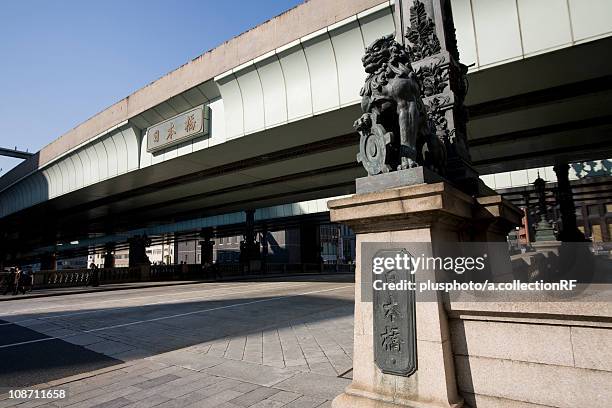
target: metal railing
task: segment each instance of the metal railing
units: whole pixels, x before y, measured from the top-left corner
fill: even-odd
[[[149,280],[154,281],[174,280],[181,279],[197,279],[201,277],[202,273],[202,266],[199,264],[180,264],[176,265],[150,265],[150,275]]]
[[[92,276],[92,270],[82,269],[76,269],[72,270],[52,271],[41,271],[34,274],[33,286],[38,288],[57,287],[86,286],[90,283]]]
[[[123,283],[138,281],[142,280],[142,267],[117,267],[115,268],[83,269],[51,270],[44,270],[33,273],[34,278],[33,282],[34,288],[64,287],[85,286],[98,284]]]

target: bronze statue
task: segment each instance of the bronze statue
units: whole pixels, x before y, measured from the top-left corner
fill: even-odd
[[[354,127],[360,134],[360,151],[356,159],[363,164],[369,175],[421,166],[427,166],[439,174],[444,175],[446,160],[446,150],[444,142],[436,135],[435,125],[429,120],[426,108],[421,97],[421,88],[416,72],[412,69],[410,55],[406,47],[394,40],[393,35],[388,35],[377,40],[366,49],[362,62],[368,76],[361,90],[363,115],[355,122]]]

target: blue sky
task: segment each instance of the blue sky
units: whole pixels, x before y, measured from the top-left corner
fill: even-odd
[[[231,1],[205,0],[64,0],[58,1],[36,0],[0,1],[0,105],[0,146],[32,151],[37,151],[62,134],[113,103],[221,43],[299,4],[303,0],[235,0]],[[0,156],[0,176],[21,161]]]

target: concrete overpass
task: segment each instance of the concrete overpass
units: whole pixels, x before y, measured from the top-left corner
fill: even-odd
[[[0,147],[0,156],[12,157],[15,158],[22,159],[26,159],[33,155],[32,154],[32,153],[25,151],[21,151],[16,149],[18,148],[12,149],[4,148]]]
[[[217,47],[122,100],[63,135],[0,178],[0,237],[9,251],[20,251],[75,240],[198,219],[208,219],[248,209],[266,208],[321,199],[353,192],[355,178],[366,174],[355,161],[358,138],[350,126],[359,115],[359,90],[365,76],[360,61],[364,48],[375,39],[394,30],[393,2],[374,0],[311,0]],[[607,1],[554,0],[546,2],[503,0],[452,0],[462,63],[470,64],[468,101],[471,117],[468,128],[473,162],[483,175],[552,165],[560,155],[574,161],[612,158],[612,118],[609,107],[612,102],[612,22],[606,17],[612,10]],[[201,110],[202,131],[172,147],[151,151],[152,130],[159,130],[196,108]]]

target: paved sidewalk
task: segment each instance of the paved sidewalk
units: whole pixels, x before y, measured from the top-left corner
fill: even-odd
[[[40,388],[67,390],[68,399],[60,400],[32,400],[21,402],[0,396],[0,407],[62,407],[85,408],[153,407],[162,408],[178,407],[245,408],[273,408],[288,407],[301,408],[330,407],[332,399],[350,383],[349,379],[264,366],[202,355],[192,350],[181,350],[154,358],[145,358],[72,378],[68,378],[44,384]]]

